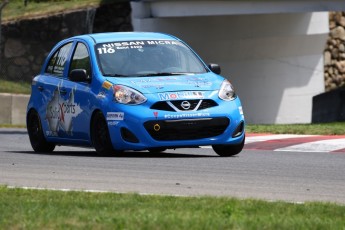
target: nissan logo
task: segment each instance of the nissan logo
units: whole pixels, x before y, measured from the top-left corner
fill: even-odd
[[[184,101],[181,103],[181,107],[185,110],[186,110],[190,109],[191,105],[188,101]]]

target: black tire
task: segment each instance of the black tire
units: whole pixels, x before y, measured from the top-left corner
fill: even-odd
[[[213,145],[212,147],[213,149],[219,156],[224,157],[228,157],[233,156],[239,154],[242,150],[244,146],[245,141],[245,137],[242,142],[240,144],[236,145]]]
[[[33,110],[31,110],[28,115],[27,120],[27,129],[30,141],[32,147],[35,152],[51,152],[55,149],[55,145],[56,144],[47,142],[44,136],[41,121],[39,116],[37,112]]]
[[[158,154],[163,152],[167,150],[166,148],[152,148],[147,150],[149,151],[149,152],[154,154]]]
[[[111,140],[109,133],[108,126],[104,117],[102,113],[101,112],[97,112],[94,116],[92,120],[91,127],[91,136],[93,145],[98,155],[103,156],[111,156],[115,152],[112,145]]]

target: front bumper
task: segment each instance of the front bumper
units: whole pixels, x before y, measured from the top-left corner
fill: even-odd
[[[120,111],[123,116],[121,119],[114,121],[107,121],[110,135],[114,149],[119,150],[142,150],[154,148],[170,148],[193,147],[222,144],[239,144],[243,141],[245,133],[244,124],[245,122],[240,101],[238,98],[230,102],[219,101],[218,106],[204,110],[192,112],[183,112],[161,111],[153,109],[143,105],[133,106],[118,105],[111,111]]]

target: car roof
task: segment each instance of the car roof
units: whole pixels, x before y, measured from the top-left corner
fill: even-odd
[[[87,34],[74,37],[82,39],[87,40],[93,39],[94,43],[101,43],[110,42],[120,41],[141,40],[152,40],[159,39],[167,40],[165,39],[174,40],[180,40],[175,37],[171,35],[162,33],[152,32],[111,32],[107,33],[103,33]]]

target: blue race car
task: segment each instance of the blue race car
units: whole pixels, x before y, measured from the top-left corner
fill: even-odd
[[[160,33],[128,32],[124,33],[106,33],[82,35],[63,40],[54,47],[45,61],[40,73],[32,80],[32,91],[27,110],[27,128],[32,148],[37,152],[52,152],[56,145],[93,146],[99,155],[108,155],[128,150],[148,150],[152,152],[160,152],[169,149],[204,146],[211,145],[216,153],[221,156],[230,156],[238,154],[243,149],[245,138],[245,123],[241,103],[230,82],[219,75],[220,67],[216,64],[206,65],[188,45],[174,36]]]

